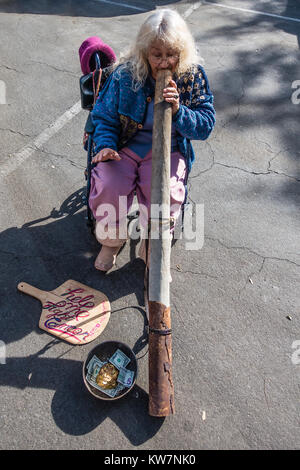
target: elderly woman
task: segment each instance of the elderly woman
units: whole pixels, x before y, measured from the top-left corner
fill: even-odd
[[[96,154],[91,162],[96,165],[92,171],[91,188],[89,204],[96,220],[96,236],[102,247],[95,261],[95,267],[102,271],[108,271],[115,264],[117,253],[126,240],[126,220],[135,192],[146,222],[149,215],[151,190],[151,158],[155,81],[159,70],[168,68],[173,72],[173,78],[164,92],[164,99],[172,105],[171,161],[170,190],[171,217],[178,218],[181,206],[185,198],[185,179],[195,158],[190,139],[206,140],[215,125],[215,111],[207,77],[202,66],[197,65],[197,55],[194,41],[185,22],[177,12],[167,9],[156,11],[142,24],[133,47],[116,65],[100,94],[92,112],[92,119],[95,126],[94,138]]]

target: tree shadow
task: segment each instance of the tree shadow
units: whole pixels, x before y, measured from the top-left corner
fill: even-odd
[[[132,261],[107,275],[100,273],[93,268],[94,259],[99,249],[99,245],[86,226],[84,201],[85,189],[80,189],[70,196],[62,205],[59,210],[53,209],[50,215],[27,223],[20,227],[9,228],[0,234],[0,256],[3,272],[0,281],[0,294],[1,310],[0,323],[1,339],[7,345],[23,338],[33,331],[45,335],[37,326],[42,307],[38,301],[18,292],[17,288],[18,282],[25,281],[43,290],[51,290],[71,278],[105,293],[111,302],[135,292],[138,305],[129,307],[143,317],[144,327],[136,341],[133,349],[136,355],[147,346],[147,316],[143,307],[144,299],[143,292],[144,270],[145,264],[139,259],[135,259],[135,246],[137,242],[133,241],[130,251]],[[64,432],[75,435],[87,434],[109,417],[117,424],[133,445],[139,445],[153,436],[161,426],[164,421],[151,418],[148,414],[148,394],[136,385],[130,393],[126,395],[127,399],[121,399],[112,404],[98,400],[90,395],[84,386],[82,378],[82,362],[61,358],[52,358],[40,357],[50,348],[62,340],[51,339],[42,350],[35,354],[25,357],[8,357],[5,366],[0,369],[0,385],[23,389],[27,387],[42,388],[56,390],[52,403],[52,412],[55,422]],[[112,310],[112,315],[118,315],[121,309]],[[135,420],[131,419],[134,408]]]
[[[299,23],[295,22],[282,21],[279,21],[277,25],[278,28],[281,29],[289,34],[297,36],[298,46],[300,49],[300,30]],[[300,9],[298,0],[288,0],[286,6],[285,10],[281,13],[281,16],[283,16],[291,18],[296,18],[300,19]]]
[[[51,410],[54,421],[63,432],[71,435],[80,436],[91,432],[109,418],[120,428],[131,444],[136,446],[140,445],[154,436],[163,424],[164,419],[152,418],[148,413],[148,394],[140,387],[136,385],[125,397],[111,403],[107,401],[101,401],[92,396],[85,387],[82,378],[82,365],[81,361],[59,358],[46,358],[40,356],[53,346],[57,340],[52,340],[44,349],[33,355],[26,357],[8,357],[5,367],[5,373],[0,374],[0,385],[18,388],[22,390],[28,387],[33,388],[55,390],[51,405]],[[134,412],[134,420],[132,417]]]
[[[254,29],[262,26],[262,31],[268,31],[268,28],[275,28],[297,37],[299,47],[300,49],[300,24],[298,21],[288,20],[281,18],[273,17],[261,14],[245,14],[238,12],[235,17],[231,16],[232,25],[228,26],[223,25],[212,30],[210,34],[205,37],[217,37],[221,39],[224,35],[231,37],[239,36],[243,34],[246,35]],[[275,14],[279,16],[299,20],[300,18],[300,8],[298,0],[287,0],[284,10],[280,11],[278,9],[274,10],[270,9],[269,1],[268,0],[265,9],[262,1],[258,0],[256,1],[258,2],[251,6],[251,10],[254,11]]]
[[[275,174],[286,176],[285,182],[276,189],[282,196],[295,202],[299,197],[300,166],[299,137],[299,115],[300,105],[293,103],[292,97],[294,90],[292,86],[293,82],[300,79],[299,59],[300,55],[298,47],[289,50],[289,55],[276,37],[272,37],[270,33],[281,30],[296,37],[300,47],[300,23],[262,15],[261,14],[231,14],[228,23],[212,28],[205,35],[198,34],[197,43],[204,41],[213,46],[217,41],[224,46],[216,50],[215,62],[221,66],[216,69],[214,78],[218,86],[213,87],[219,127],[222,131],[229,129],[240,132],[250,132],[253,137],[253,151],[260,155],[265,163],[265,170],[258,170],[262,174]],[[295,0],[288,0],[284,11],[272,11],[278,15],[300,19],[300,3]],[[267,132],[263,131],[268,127],[272,129],[272,136],[276,135],[276,144],[272,147],[273,136],[268,142]],[[260,11],[271,11],[263,8],[262,2],[256,2],[250,9]],[[267,35],[259,42],[255,33]],[[230,55],[230,66],[226,66],[226,54]],[[227,52],[226,44],[233,48]],[[253,172],[255,174],[257,168],[250,168]],[[255,43],[251,40],[255,37]],[[223,9],[217,8],[214,11]]]
[[[96,17],[94,18],[121,16],[137,14],[148,11],[154,10],[157,6],[161,6],[173,4],[175,0],[160,0],[145,2],[140,2],[140,0],[123,2],[127,5],[121,6],[122,0],[115,0],[117,4],[106,2],[102,2],[99,0],[88,0],[86,1],[78,0],[5,0],[0,2],[0,12],[5,13],[31,14],[44,15],[54,15],[78,17]]]

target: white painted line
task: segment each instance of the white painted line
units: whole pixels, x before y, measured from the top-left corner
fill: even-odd
[[[110,0],[93,0],[95,1],[107,4],[115,5],[124,7],[135,10],[144,12],[148,11],[151,12],[147,9],[131,5],[124,3],[117,2]],[[185,19],[196,9],[204,3],[202,1],[198,1],[188,8],[185,13],[182,14],[182,17]]]
[[[93,0],[95,1],[108,4],[119,6],[127,8],[132,9],[139,11],[143,11],[144,12],[149,10],[143,8],[131,5],[124,3],[117,2],[113,1],[105,0]]]
[[[6,177],[14,171],[30,157],[35,151],[39,149],[54,135],[67,123],[75,117],[81,110],[81,101],[79,101],[75,104],[48,127],[31,142],[18,152],[10,157],[9,160],[0,166],[0,174],[2,177]]]
[[[186,19],[191,15],[194,11],[195,10],[203,4],[203,2],[202,1],[198,1],[188,8],[182,15],[183,18]]]
[[[254,10],[231,6],[212,2],[204,0],[200,3],[212,6],[230,9],[254,14],[262,15],[275,18],[284,20],[297,22],[300,23],[300,19],[292,17],[288,17],[270,13]]]

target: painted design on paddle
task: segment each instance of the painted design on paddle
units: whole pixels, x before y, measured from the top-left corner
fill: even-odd
[[[48,300],[42,307],[52,313],[46,316],[47,319],[44,324],[45,327],[50,330],[57,331],[72,337],[80,342],[86,341],[87,338],[93,336],[102,323],[106,319],[103,315],[90,331],[85,330],[79,326],[69,324],[65,322],[76,320],[78,323],[81,319],[89,317],[89,312],[85,309],[95,307],[95,304],[92,300],[94,299],[94,295],[89,295],[82,297],[74,294],[82,294],[86,291],[81,288],[74,289],[68,288],[66,292],[63,293],[59,296],[67,298],[56,303]],[[102,302],[99,314],[104,313],[108,311],[106,302]]]

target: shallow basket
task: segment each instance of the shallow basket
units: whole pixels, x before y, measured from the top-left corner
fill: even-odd
[[[83,364],[83,379],[86,386],[90,393],[97,398],[102,400],[111,401],[116,400],[123,397],[134,387],[136,381],[138,370],[137,360],[135,355],[131,349],[125,344],[121,342],[115,341],[107,341],[99,344],[90,351],[86,359]],[[126,388],[122,390],[114,397],[110,397],[96,388],[89,384],[86,379],[87,370],[87,366],[90,360],[94,355],[99,358],[103,362],[107,362],[117,349],[120,349],[130,360],[129,364],[125,368],[134,371],[134,379],[132,384],[130,388],[124,387]]]

